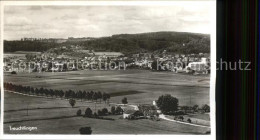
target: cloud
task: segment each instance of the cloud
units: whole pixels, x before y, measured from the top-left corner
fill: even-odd
[[[23,17],[12,16],[10,17],[6,17],[5,20],[4,25],[7,26],[23,26],[32,24],[32,20],[28,19],[29,18]]]
[[[37,10],[42,10],[42,6],[30,6],[28,10],[34,10],[32,11]]]
[[[56,19],[67,20],[80,18],[76,15],[70,15],[66,14],[66,15],[60,17],[56,17]]]
[[[114,34],[129,33],[151,32],[160,31],[169,31],[192,32],[208,32],[209,22],[210,17],[209,12],[209,7],[200,6],[185,5],[181,6],[176,6],[14,6],[9,6],[4,10],[5,37],[6,39],[11,38],[32,37],[51,37],[66,38],[70,36],[86,36],[84,37],[93,36],[91,37],[109,36]]]

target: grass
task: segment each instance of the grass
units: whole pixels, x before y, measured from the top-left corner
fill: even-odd
[[[200,106],[204,104],[209,104],[209,85],[204,82],[197,82],[201,79],[209,79],[209,77],[201,76],[181,75],[167,72],[165,73],[136,70],[129,70],[127,71],[79,71],[56,73],[19,73],[15,75],[4,74],[4,78],[5,82],[10,82],[17,84],[26,85],[39,88],[44,87],[53,89],[72,90],[100,91],[111,94],[110,102],[117,103],[121,103],[122,97],[127,97],[129,104],[150,104],[161,95],[165,94],[169,94],[179,99],[179,105],[192,105],[197,104]],[[10,134],[16,133],[35,134],[79,134],[79,127],[91,126],[94,134],[203,134],[209,129],[203,128],[199,128],[162,120],[157,122],[149,120],[136,120],[130,121],[128,120],[118,119],[122,116],[107,116],[116,120],[110,121],[79,117],[73,117],[80,108],[84,114],[86,108],[90,107],[94,112],[105,107],[110,111],[111,106],[102,102],[98,103],[77,101],[75,107],[71,108],[68,100],[45,98],[41,98],[26,96],[5,92],[4,95],[5,100],[4,103],[4,122],[10,122],[4,125],[4,132]],[[38,127],[37,131],[10,131],[8,126],[32,126]],[[27,117],[27,107],[29,115]]]
[[[210,121],[210,115],[208,114],[190,114],[186,116],[188,116],[188,117],[200,119]]]
[[[12,83],[36,87],[39,88],[41,87],[53,89],[72,90],[79,91],[77,90],[95,91],[99,91],[113,94],[113,96],[118,96],[112,98],[112,102],[120,102],[122,97],[120,96],[125,96],[130,99],[134,103],[150,103],[161,95],[164,94],[169,94],[179,98],[179,105],[190,105],[190,97],[192,98],[191,105],[198,104],[198,105],[209,104],[209,84],[202,82],[197,82],[201,79],[209,79],[209,77],[203,76],[182,75],[173,73],[165,72],[155,72],[140,70],[128,70],[126,71],[77,71],[65,72],[53,73],[49,72],[41,73],[19,73],[16,75],[4,74],[5,82],[12,82]],[[36,76],[40,77],[42,78],[37,78]]]
[[[137,91],[124,91],[122,92],[118,92],[110,93],[111,97],[119,96],[130,95],[135,94],[139,94],[143,92]]]

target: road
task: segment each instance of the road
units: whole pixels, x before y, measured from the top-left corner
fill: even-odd
[[[211,127],[207,126],[195,124],[185,122],[173,120],[174,119],[170,119],[164,116],[166,115],[162,114],[158,116],[160,117],[159,118],[169,121],[170,121],[183,124],[194,126],[201,127],[209,128]]]

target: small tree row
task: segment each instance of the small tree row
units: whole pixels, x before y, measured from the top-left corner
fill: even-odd
[[[34,88],[30,86],[14,85],[16,84],[8,83],[4,83],[4,88],[7,90],[15,91],[16,92],[20,92],[24,94],[39,96],[43,96],[50,97],[55,98],[53,97],[64,99],[62,98],[69,99],[78,99],[82,101],[83,100],[89,100],[97,102],[97,101],[101,102],[102,100],[106,103],[108,103],[110,98],[110,95],[106,93],[102,93],[99,91],[96,92],[92,91],[81,91],[81,90],[74,92],[76,91],[70,90],[66,91],[60,90],[56,90],[44,88]]]

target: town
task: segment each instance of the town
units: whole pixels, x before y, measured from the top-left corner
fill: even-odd
[[[148,50],[144,51],[128,51],[121,49],[114,50],[104,49],[104,47],[90,47],[92,43],[102,42],[104,38],[92,38],[88,37],[78,38],[70,37],[67,39],[57,38],[23,38],[18,41],[6,41],[11,48],[6,47],[6,50],[13,50],[4,54],[4,75],[5,79],[4,83],[5,95],[5,133],[18,133],[18,131],[10,131],[6,125],[11,124],[13,129],[18,123],[25,126],[34,121],[40,122],[40,124],[34,127],[41,128],[41,133],[46,134],[62,134],[67,132],[65,131],[59,132],[60,124],[50,128],[48,124],[53,123],[57,119],[60,121],[66,121],[67,127],[73,127],[69,133],[76,134],[112,134],[116,133],[129,134],[152,134],[155,132],[159,134],[174,133],[181,134],[185,133],[202,134],[210,134],[209,78],[210,74],[210,56],[209,52],[187,51],[191,53],[170,50],[166,48],[153,51]],[[19,50],[14,43],[19,42],[21,46],[31,46],[40,45],[39,49],[27,47],[32,51]],[[186,47],[197,43],[183,43],[177,47]],[[15,108],[11,106],[14,101],[21,105]],[[81,122],[85,120],[92,123],[82,126]],[[42,49],[45,44],[51,45],[40,51],[34,51]],[[119,129],[126,125],[129,129]],[[29,132],[32,133],[37,133],[40,129]],[[111,126],[114,129],[109,129],[105,126]],[[17,117],[9,117],[15,114],[17,114]],[[93,124],[100,124],[103,126],[97,126]],[[49,114],[46,116],[39,114]],[[204,36],[201,40],[205,40]]]
[[[206,74],[210,74],[210,56],[208,53],[188,54],[178,54],[170,52],[167,52],[167,50],[163,50],[162,52],[152,53],[140,53],[124,55],[122,52],[103,52],[92,50],[84,50],[85,46],[75,45],[68,46],[63,46],[48,50],[47,52],[18,52],[10,54],[6,54],[4,57],[4,72],[19,72],[23,71],[34,72],[59,72],[81,70],[107,70],[134,69],[154,70],[161,71],[170,71],[178,73]],[[23,38],[22,41],[58,41],[61,39],[33,39]],[[72,38],[74,39],[69,38],[68,41],[83,39]]]

